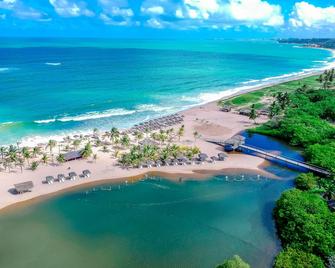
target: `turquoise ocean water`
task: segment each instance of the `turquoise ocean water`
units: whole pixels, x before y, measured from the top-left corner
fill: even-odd
[[[333,56],[331,52],[324,50],[301,48],[294,45],[279,44],[274,41],[256,41],[218,40],[208,41],[138,40],[52,39],[0,39],[0,144],[7,144],[22,140],[28,144],[46,140],[51,136],[55,138],[76,132],[88,132],[94,128],[109,129],[114,126],[123,128],[147,119],[174,112],[202,103],[217,99],[230,93],[260,84],[270,83],[295,75],[312,71],[332,64]]]

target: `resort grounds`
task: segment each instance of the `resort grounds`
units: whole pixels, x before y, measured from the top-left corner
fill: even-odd
[[[262,169],[265,160],[254,156],[236,153],[230,153],[224,161],[210,161],[210,157],[216,157],[223,152],[223,147],[207,142],[208,139],[226,140],[249,128],[255,127],[255,121],[244,115],[240,115],[238,106],[227,112],[222,111],[222,106],[216,101],[188,109],[179,113],[183,120],[177,124],[153,130],[142,129],[141,133],[128,130],[119,130],[119,140],[124,134],[130,139],[123,144],[120,141],[116,144],[110,132],[92,130],[92,134],[83,137],[78,135],[65,137],[63,141],[51,144],[39,144],[38,154],[34,154],[33,148],[27,148],[31,157],[19,165],[13,164],[7,167],[2,167],[0,174],[0,209],[27,201],[33,201],[46,196],[79,187],[85,187],[89,185],[102,184],[108,181],[122,181],[130,183],[149,174],[158,174],[174,179],[182,177],[195,177],[204,178],[208,174],[219,173],[224,170],[231,169],[246,170],[270,177],[273,176]],[[172,145],[182,148],[194,148],[207,155],[208,159],[199,163],[195,161],[187,165],[160,165],[132,167],[120,164],[120,160],[132,147],[137,146],[144,142],[153,141],[153,137],[160,134],[167,135],[164,139],[157,141],[155,146],[161,149]],[[263,96],[269,85],[261,87],[256,87],[247,92],[241,92],[228,97],[220,101],[228,101],[233,97],[250,98],[254,102],[261,101],[256,105],[260,107],[271,102],[271,98]],[[58,157],[70,151],[82,150],[87,143],[91,145],[89,156],[81,159],[65,162]],[[63,182],[46,183],[46,177],[51,176],[57,178],[58,174],[67,175],[72,172],[80,174],[85,170],[90,170],[91,174],[89,178],[83,178],[79,176],[74,180],[67,179]],[[34,186],[30,191],[20,194],[15,193],[14,185],[31,180]],[[268,121],[268,115],[258,115],[257,125]],[[34,162],[38,163],[37,169],[31,168]],[[305,77],[300,76],[290,80],[294,81]],[[196,155],[189,157],[195,159]]]

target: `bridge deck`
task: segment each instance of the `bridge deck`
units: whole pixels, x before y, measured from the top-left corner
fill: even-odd
[[[311,171],[324,175],[328,176],[332,173],[327,170],[317,166],[293,159],[292,159],[288,157],[278,155],[268,152],[263,149],[248,145],[244,144],[241,144],[238,148],[243,149],[260,154],[263,156],[268,157],[275,159],[294,165],[298,167],[304,168]],[[214,143],[219,145],[224,146],[225,142],[224,141],[216,140],[208,140],[208,142]]]

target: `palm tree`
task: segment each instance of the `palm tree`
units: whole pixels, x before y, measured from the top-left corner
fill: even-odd
[[[22,154],[24,158],[27,162],[28,166],[30,164],[29,161],[30,157],[31,159],[31,154],[28,148],[27,147],[23,147],[22,152]]]
[[[270,111],[269,116],[271,120],[274,116],[277,116],[280,112],[280,108],[276,101],[274,101],[270,106]]]
[[[143,139],[143,133],[139,131],[136,131],[134,135],[135,135],[136,140],[138,143],[138,141]]]
[[[102,145],[102,141],[99,139],[97,139],[95,143],[96,148],[97,147],[100,147]]]
[[[21,173],[23,173],[24,163],[24,159],[22,158],[18,158],[17,160],[17,164],[20,168],[21,169]]]
[[[8,172],[10,172],[11,167],[12,163],[12,160],[10,158],[6,158],[3,163],[5,170],[6,171],[8,167]]]
[[[48,154],[43,154],[42,159],[41,157],[41,161],[45,164],[47,164],[49,159],[47,155]]]
[[[16,162],[17,160],[17,151],[15,150],[16,151],[10,150],[12,151],[9,151],[7,155],[8,157],[7,159],[11,160],[9,161],[12,162]]]
[[[148,136],[148,135],[150,132],[149,128],[147,127],[145,127],[144,131],[146,135],[147,138]]]
[[[178,134],[179,142],[181,138],[183,135],[184,137],[185,130],[185,126],[183,125],[178,129],[177,136]]]
[[[53,149],[57,144],[58,143],[54,140],[49,140],[47,145],[46,148],[49,148],[50,152],[51,156],[52,154]]]
[[[56,157],[58,158],[56,159],[59,164],[61,164],[65,162],[65,159],[64,154],[60,154]]]
[[[6,155],[7,149],[7,148],[3,146],[1,146],[0,149],[1,158],[3,161],[4,158],[5,153]]]
[[[194,133],[193,131],[194,141],[195,143],[198,137],[199,138],[200,138],[200,134],[196,131]]]
[[[35,162],[32,162],[31,166],[31,170],[34,171],[36,170],[39,164],[37,161],[33,161]]]
[[[81,143],[82,142],[78,139],[77,139],[73,141],[73,145],[75,149],[76,150],[77,150]]]
[[[41,151],[40,147],[34,147],[32,153],[34,158],[37,158],[35,157],[41,153]]]
[[[85,146],[82,152],[81,153],[82,157],[86,159],[87,158],[91,156],[93,152],[92,149],[92,147],[89,141]]]
[[[102,148],[102,151],[105,153],[109,152],[109,150],[107,146],[105,144]]]
[[[122,146],[127,147],[128,147],[130,143],[130,139],[129,139],[128,135],[123,135],[120,141]]]
[[[10,145],[8,149],[8,153],[16,153],[17,152],[17,148],[13,145]]]
[[[249,119],[253,120],[256,125],[256,119],[258,116],[255,108],[255,104],[252,104],[250,113],[249,118]]]
[[[96,162],[98,158],[97,154],[93,154],[93,159],[95,163],[96,163]]]
[[[115,141],[120,135],[119,130],[115,127],[113,127],[110,132],[110,137],[113,142],[115,142]]]

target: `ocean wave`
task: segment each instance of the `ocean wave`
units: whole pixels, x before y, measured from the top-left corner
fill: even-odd
[[[16,70],[18,70],[18,68],[6,67],[1,67],[0,69],[0,73],[3,72],[8,72]]]
[[[117,116],[129,115],[134,113],[137,111],[132,110],[128,110],[120,108],[116,108],[118,109],[110,109],[102,111],[99,111],[89,112],[77,115],[60,117],[60,118],[47,119],[35,120],[34,123],[39,124],[47,124],[57,122],[69,122],[73,121],[75,122],[91,120],[110,117]]]
[[[323,63],[324,64],[329,62],[326,60],[316,60],[312,62],[317,63]]]
[[[246,85],[247,84],[251,84],[256,83],[261,81],[258,79],[253,79],[255,80],[250,80],[243,82],[240,83]]]
[[[51,66],[59,66],[63,63],[57,62],[47,62],[44,64]]]
[[[63,122],[78,121],[83,121],[110,117],[117,116],[129,115],[134,113],[137,111],[132,110],[128,110],[120,108],[116,109],[111,109],[99,112],[88,112],[83,114],[72,116],[68,116],[61,118],[57,118],[57,121]]]
[[[8,122],[4,122],[0,123],[0,125],[11,125],[16,123],[11,121],[10,121]]]
[[[46,119],[44,120],[35,120],[34,123],[41,124],[47,124],[53,122],[57,121],[55,120],[57,119]]]
[[[175,107],[169,106],[161,106],[153,104],[142,104],[135,107],[135,108],[137,112],[145,112],[147,111],[160,112],[172,110]]]

